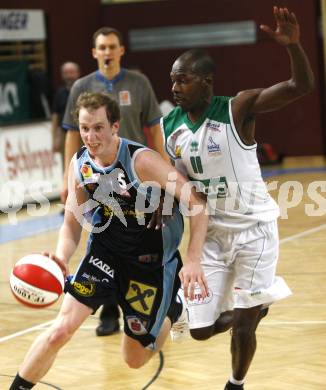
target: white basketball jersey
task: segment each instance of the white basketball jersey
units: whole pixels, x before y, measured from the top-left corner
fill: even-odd
[[[260,221],[267,222],[276,219],[279,214],[279,207],[269,194],[262,178],[256,151],[257,145],[245,145],[240,138],[234,126],[231,107],[231,98],[215,96],[206,111],[196,123],[192,123],[188,118],[187,114],[180,107],[176,107],[170,114],[161,119],[161,125],[164,135],[167,151],[172,159],[176,160],[176,166],[182,173],[186,173],[200,191],[206,194],[209,206],[209,211],[212,216],[211,223],[215,223],[222,227],[240,230],[250,227]]]

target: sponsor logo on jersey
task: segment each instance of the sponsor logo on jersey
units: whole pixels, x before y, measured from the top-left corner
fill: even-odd
[[[145,213],[142,211],[135,210],[131,209],[128,205],[128,208],[122,210],[123,215],[127,217],[135,218],[136,219],[141,218],[145,218]],[[109,218],[115,215],[115,213],[113,209],[108,206],[104,206],[103,208],[103,212],[105,217]],[[123,202],[119,200],[117,201],[121,204]],[[124,206],[127,204],[122,204]]]
[[[220,127],[221,123],[215,121],[209,120],[207,123],[206,127],[212,130],[212,131],[216,131],[220,132],[221,131]]]
[[[213,293],[211,289],[208,290],[208,292],[207,297],[203,298],[201,291],[199,288],[196,288],[194,292],[194,298],[191,302],[189,299],[188,304],[190,306],[202,305],[207,304],[211,302],[213,298]]]
[[[157,262],[160,258],[159,254],[145,254],[138,256],[138,258],[139,262],[144,263],[153,263]]]
[[[174,144],[179,136],[185,131],[187,130],[185,129],[179,129],[177,130],[169,136],[167,142],[169,145]],[[173,150],[173,147],[172,148]]]
[[[84,278],[87,280],[98,283],[99,281],[100,283],[100,279],[93,275],[90,275],[84,272],[82,276]]]
[[[90,261],[89,259],[89,264],[91,264],[93,265],[112,278],[114,278],[114,269],[112,269],[109,265],[98,258],[91,256]]]
[[[73,288],[76,292],[78,294],[85,297],[90,297],[94,295],[95,291],[96,288],[95,283],[89,282],[78,282],[74,281],[72,284]]]
[[[153,286],[148,285],[132,280],[130,280],[129,284],[129,288],[126,295],[126,300],[132,308],[138,312],[146,315],[150,315],[154,304],[155,298],[157,292],[157,288]]]
[[[219,153],[221,152],[220,145],[218,144],[214,141],[212,136],[210,136],[208,140],[208,146],[207,144],[208,152],[211,153]]]
[[[190,152],[197,152],[198,150],[198,143],[197,141],[193,141],[192,143],[191,141]]]
[[[253,291],[255,292],[251,292],[250,295],[253,296],[261,295],[262,293],[262,291]]]
[[[139,317],[133,316],[128,316],[126,317],[128,326],[132,333],[136,335],[143,335],[148,333],[145,326],[146,326],[146,322],[143,321],[138,318]]]
[[[84,183],[86,187],[89,191],[93,191],[96,187],[100,177],[100,173],[93,173],[92,167],[88,164],[84,163],[80,169],[81,175],[82,173]]]
[[[127,106],[131,105],[131,101],[130,92],[128,91],[120,91],[119,94],[119,102],[120,106]]]
[[[181,148],[178,144],[175,149],[175,156],[179,158],[181,157]]]
[[[85,164],[85,162],[80,169],[80,171],[84,179],[87,179],[91,177],[93,173],[91,166],[89,164]]]

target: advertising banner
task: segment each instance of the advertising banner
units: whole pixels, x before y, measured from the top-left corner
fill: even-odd
[[[0,126],[30,120],[31,116],[30,113],[29,94],[28,71],[28,64],[25,62],[6,62],[1,63],[0,76]]]
[[[14,126],[0,127],[0,210],[5,211],[9,209],[17,209],[21,208],[23,204],[33,203],[37,203],[41,204],[59,196],[62,185],[62,163],[60,154],[52,152],[51,122],[47,121]]]
[[[8,9],[0,9],[0,41],[34,41],[45,40],[46,36],[43,10]]]

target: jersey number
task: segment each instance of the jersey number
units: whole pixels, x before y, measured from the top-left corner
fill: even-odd
[[[203,173],[203,170],[200,156],[195,156],[197,157],[191,156],[190,159],[191,164],[194,172],[198,174],[199,173]]]
[[[126,190],[127,189],[127,185],[125,180],[125,176],[123,172],[119,172],[118,177],[118,179],[117,179],[120,186],[123,190]]]

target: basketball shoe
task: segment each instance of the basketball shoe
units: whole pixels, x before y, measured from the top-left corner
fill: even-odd
[[[224,390],[244,390],[244,385],[236,385],[232,383],[229,380],[225,386]]]
[[[186,301],[184,297],[184,293],[183,289],[180,288],[177,294],[176,298],[176,302],[182,305],[182,310],[180,315],[177,320],[172,326],[170,331],[170,335],[173,342],[179,343],[183,341],[188,338],[189,338],[190,335],[188,321],[188,313],[186,305]]]

